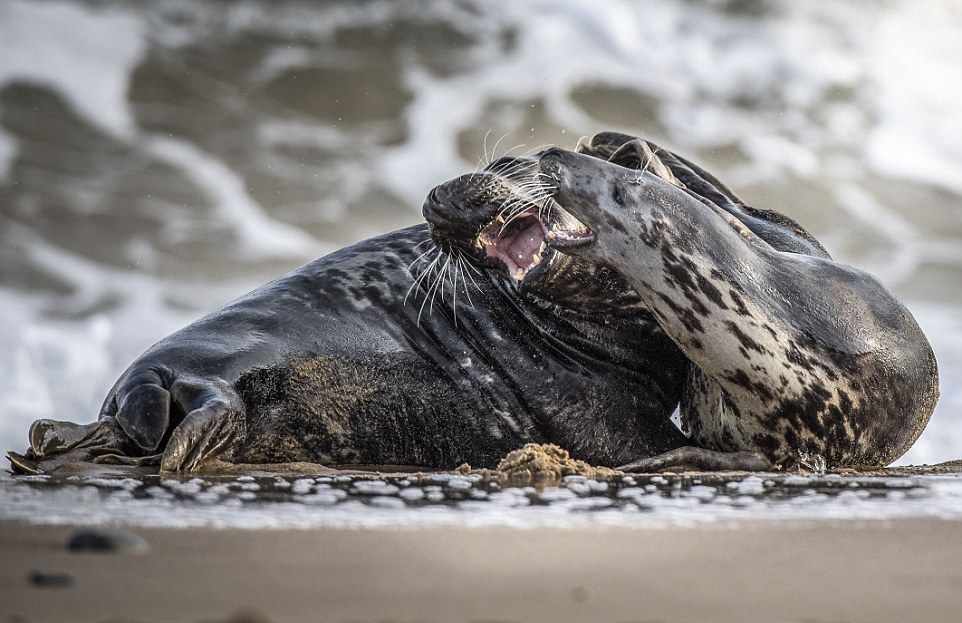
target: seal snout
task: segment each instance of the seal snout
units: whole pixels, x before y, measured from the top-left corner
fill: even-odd
[[[478,173],[464,175],[439,185],[430,191],[422,207],[422,214],[432,227],[438,228],[456,235],[474,230],[482,223],[492,218],[499,208],[488,197],[492,186],[489,175]]]
[[[541,177],[553,187],[563,182],[564,177],[564,173],[567,167],[568,152],[557,147],[553,147],[544,151],[539,158],[539,166],[541,173]]]
[[[553,147],[544,151],[539,157],[539,166],[543,183],[550,189],[555,205],[563,215],[547,234],[545,242],[548,247],[561,251],[571,251],[588,245],[595,240],[595,235],[570,210],[569,191],[572,184],[572,168],[578,156],[561,148]]]

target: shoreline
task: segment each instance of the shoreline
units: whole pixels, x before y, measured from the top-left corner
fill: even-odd
[[[0,522],[0,621],[91,621],[277,622],[286,621],[631,621],[956,621],[962,609],[962,521],[927,519],[865,521],[823,520],[740,521],[730,524],[659,528],[641,527],[502,529],[483,528],[254,530],[186,528],[124,528],[148,542],[148,553],[72,553],[65,546],[75,527]],[[68,585],[39,585],[34,574],[64,580]]]

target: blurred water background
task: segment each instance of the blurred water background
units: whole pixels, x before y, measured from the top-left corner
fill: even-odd
[[[579,138],[607,128],[646,136],[706,166],[754,206],[782,210],[812,231],[839,260],[873,271],[907,303],[933,342],[940,365],[942,397],[928,430],[900,463],[933,462],[962,457],[962,105],[962,3],[952,1],[850,0],[846,2],[738,0],[462,2],[373,1],[315,2],[169,0],[152,2],[0,0],[0,448],[23,450],[30,421],[43,417],[91,422],[115,377],[151,343],[222,303],[314,257],[357,240],[420,221],[420,204],[431,186],[475,167],[486,148],[531,150],[548,143],[574,148]]]

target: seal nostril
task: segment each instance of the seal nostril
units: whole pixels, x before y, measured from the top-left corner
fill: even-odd
[[[430,221],[435,220],[443,216],[446,201],[449,197],[449,193],[444,189],[443,185],[434,187],[429,193],[422,206],[422,213],[424,217]]]
[[[539,162],[539,167],[542,173],[546,175],[551,180],[557,182],[561,180],[562,171],[564,170],[564,161],[566,157],[566,152],[558,148],[549,148],[540,155]]]

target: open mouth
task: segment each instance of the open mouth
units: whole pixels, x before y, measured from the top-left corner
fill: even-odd
[[[553,248],[584,244],[593,239],[593,235],[579,223],[577,227],[563,227],[554,222],[549,229],[539,215],[537,207],[532,207],[507,219],[499,215],[481,231],[477,239],[477,244],[484,252],[487,258],[502,262],[512,280],[520,284],[530,275],[537,273],[545,263],[549,263],[553,257]]]

